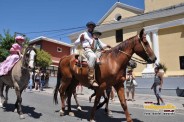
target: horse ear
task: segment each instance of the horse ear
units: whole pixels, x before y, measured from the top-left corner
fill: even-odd
[[[140,31],[139,36],[142,40],[144,33],[144,28]]]

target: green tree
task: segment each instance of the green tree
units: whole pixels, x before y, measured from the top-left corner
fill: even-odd
[[[0,62],[4,61],[9,54],[9,51],[0,47]]]
[[[37,57],[36,58],[37,66],[41,68],[45,68],[51,65],[52,61],[51,59],[51,55],[47,52],[46,51],[37,49]]]
[[[4,37],[1,33],[0,36],[0,62],[4,61],[9,54],[9,50],[14,42],[15,42],[14,38],[15,37],[11,35],[8,29],[6,32],[4,29]]]
[[[0,34],[0,45],[1,49],[4,49],[9,50],[11,47],[14,42],[15,44],[14,36],[11,35],[9,30],[5,31],[4,29],[4,36]]]

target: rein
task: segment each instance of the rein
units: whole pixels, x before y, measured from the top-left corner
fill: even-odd
[[[146,65],[148,63],[143,60],[135,57],[134,57],[123,51],[120,50],[118,51],[126,55],[130,58],[132,58],[130,59],[138,63]]]

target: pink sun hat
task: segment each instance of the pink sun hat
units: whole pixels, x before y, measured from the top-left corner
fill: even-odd
[[[15,40],[18,41],[24,42],[25,40],[26,39],[22,36],[17,36],[16,35]]]

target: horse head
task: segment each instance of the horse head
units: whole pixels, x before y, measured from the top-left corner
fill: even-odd
[[[146,38],[146,33],[145,35],[144,30],[143,28],[140,32],[138,39],[137,37],[136,40],[135,45],[133,50],[134,50],[135,53],[146,61],[148,62],[146,63],[154,63],[156,60],[157,59],[154,53],[149,44],[149,43]]]
[[[31,47],[32,48],[28,47],[25,52],[24,54],[23,61],[24,66],[31,69],[34,69],[36,62],[35,64],[36,58],[36,50],[35,49]]]

